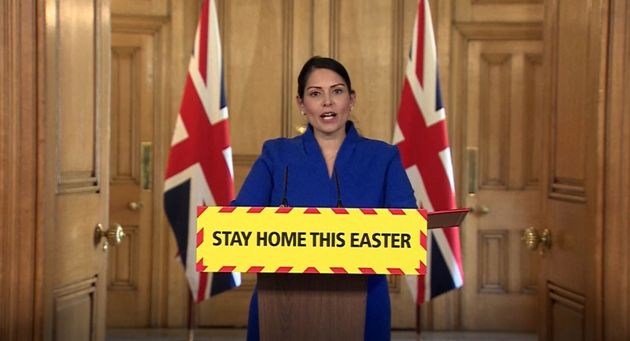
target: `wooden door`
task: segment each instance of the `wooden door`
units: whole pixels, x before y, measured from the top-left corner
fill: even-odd
[[[467,120],[466,131],[467,161],[466,166],[467,180],[463,188],[467,193],[465,205],[474,209],[462,230],[465,277],[462,305],[462,323],[465,330],[535,331],[537,323],[536,282],[538,278],[538,259],[522,245],[521,234],[526,227],[539,225],[540,200],[542,95],[542,43],[538,40],[518,40],[512,35],[510,40],[473,40],[468,43],[467,84]]]
[[[44,220],[50,229],[44,241],[45,259],[45,296],[47,308],[45,319],[45,338],[55,340],[104,340],[107,254],[106,241],[96,231],[97,225],[108,229],[109,125],[110,25],[108,1],[80,0],[46,0],[45,5],[45,98],[46,112],[44,140],[45,146],[45,198],[48,210]]]
[[[449,123],[449,133],[455,169],[455,182],[459,205],[476,210],[468,215],[461,230],[464,274],[464,287],[451,295],[455,304],[441,303],[439,298],[431,305],[447,307],[436,314],[434,319],[446,321],[432,325],[448,329],[533,332],[537,330],[537,287],[539,260],[521,244],[521,233],[526,228],[540,223],[541,164],[542,155],[543,85],[545,77],[542,69],[543,53],[542,29],[543,1],[487,1],[464,0],[456,2],[439,2],[440,15],[451,13],[451,20],[444,20],[440,26],[442,33],[438,38],[441,54],[440,64],[445,66],[448,76],[443,92]]]
[[[153,236],[158,233],[153,230],[153,139],[155,91],[153,81],[154,61],[158,59],[154,55],[154,35],[137,32],[124,32],[114,24],[112,38],[112,91],[110,197],[110,220],[122,225],[127,237],[125,243],[109,254],[107,327],[146,327],[150,326],[152,292],[151,277],[153,270],[152,254]]]
[[[142,2],[131,0],[113,0],[111,7],[111,95],[111,125],[110,220],[123,226],[127,236],[124,243],[110,253],[108,267],[108,291],[107,328],[163,326],[185,326],[187,319],[188,289],[177,285],[185,283],[181,264],[175,256],[177,252],[171,230],[162,209],[162,189],[165,160],[172,137],[172,129],[179,106],[179,99],[186,70],[184,59],[188,57],[192,48],[195,19],[182,18],[189,7],[198,8],[198,0],[175,1],[157,0]],[[168,317],[175,317],[176,323]]]
[[[544,151],[543,224],[538,227],[538,234],[547,229],[551,237],[551,245],[542,258],[541,294],[542,314],[541,340],[602,340],[601,328],[602,322],[601,269],[603,221],[603,166],[606,70],[607,54],[607,0],[550,0],[546,5],[545,34],[546,49],[545,60],[548,77],[545,106],[549,115],[546,121]]]

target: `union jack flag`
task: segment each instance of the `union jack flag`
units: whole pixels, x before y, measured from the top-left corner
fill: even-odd
[[[436,49],[432,23],[428,0],[420,0],[414,26],[412,43],[406,69],[402,95],[392,143],[399,147],[403,164],[414,189],[416,198],[420,206],[430,211],[456,208],[452,162],[448,141],[445,111],[442,104],[438,74]],[[410,276],[406,277],[415,300],[419,305],[442,293],[463,286],[463,274],[458,227],[430,230],[427,243],[428,251],[428,264],[426,276]]]
[[[164,191],[164,208],[175,235],[181,259],[185,267],[186,275],[194,300],[199,302],[211,296],[240,285],[240,273],[212,273],[200,272],[195,260],[195,251],[197,244],[196,227],[197,205],[228,205],[234,196],[232,158],[229,136],[228,112],[223,83],[221,51],[217,15],[213,1],[205,0],[203,4],[194,42],[194,50],[190,62],[183,95],[172,141],[166,171]]]

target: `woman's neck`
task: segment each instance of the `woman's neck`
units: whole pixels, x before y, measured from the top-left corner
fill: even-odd
[[[344,130],[342,133],[334,135],[319,134],[315,133],[315,138],[320,148],[326,164],[329,176],[333,176],[332,175],[337,154],[341,146],[346,135]]]
[[[338,151],[344,140],[346,135],[345,131],[342,130],[333,135],[326,134],[315,131],[314,136],[319,145],[322,152],[328,152],[326,153],[332,152],[336,153]]]

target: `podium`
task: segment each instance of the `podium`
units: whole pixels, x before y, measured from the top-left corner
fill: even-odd
[[[260,340],[363,340],[364,336],[367,289],[367,277],[363,275],[283,274],[258,274],[258,300]]]
[[[364,340],[365,316],[367,292],[367,277],[363,275],[288,274],[258,274],[258,301],[260,340]],[[460,225],[469,209],[456,209],[444,211],[428,213],[427,225],[429,229],[450,227]]]
[[[427,213],[424,209],[367,208],[213,207],[199,206],[197,211],[196,260],[197,272],[238,272],[257,273],[259,331],[261,340],[364,340],[368,275],[422,275],[426,274],[428,229],[459,226],[469,209],[457,209]]]

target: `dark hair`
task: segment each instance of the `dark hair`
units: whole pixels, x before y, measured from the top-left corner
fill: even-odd
[[[312,72],[316,69],[328,69],[340,75],[344,80],[348,88],[350,94],[354,93],[354,90],[352,90],[350,78],[347,71],[343,65],[334,59],[320,56],[314,56],[307,61],[302,68],[298,76],[298,94],[299,98],[303,98],[307,80]]]

